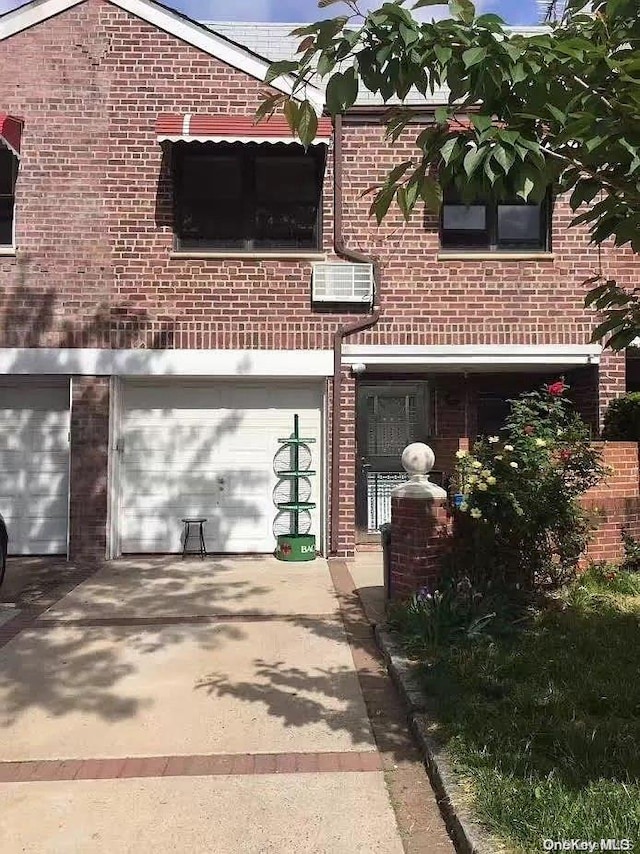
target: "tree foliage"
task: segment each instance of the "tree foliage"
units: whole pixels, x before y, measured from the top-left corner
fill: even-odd
[[[436,0],[394,0],[371,12],[361,11],[356,0],[346,0],[350,14],[311,24],[293,31],[300,39],[297,61],[274,62],[266,78],[268,82],[285,73],[295,75],[294,97],[272,95],[258,110],[261,117],[281,108],[304,144],[310,144],[317,128],[313,106],[304,97],[304,88],[317,73],[326,84],[326,110],[333,115],[343,113],[355,104],[361,86],[379,95],[389,107],[386,126],[392,143],[404,132],[411,133],[416,110],[405,104],[413,91],[425,96],[446,85],[450,93],[447,105],[436,108],[433,120],[416,135],[416,156],[397,165],[372,192],[371,212],[380,223],[395,201],[407,220],[419,202],[435,212],[441,204],[443,188],[454,186],[465,201],[489,191],[499,198],[518,196],[525,201],[542,200],[551,185],[569,196],[574,225],[586,225],[595,244],[609,240],[640,253],[640,19],[637,0],[594,0],[586,11],[583,0],[569,0],[564,18],[535,36],[512,32],[498,15],[477,14],[471,0],[448,0],[449,18],[419,23],[411,10],[436,4]],[[587,304],[605,313],[606,321],[595,332],[615,349],[627,346],[640,329],[640,308],[635,291],[627,292],[609,280],[590,293]],[[319,7],[329,7],[338,0],[320,0]]]

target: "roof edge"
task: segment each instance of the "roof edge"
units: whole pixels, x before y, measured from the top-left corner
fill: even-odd
[[[271,60],[210,29],[205,25],[154,0],[107,0],[112,4],[221,61],[263,82]],[[86,0],[32,0],[18,8],[0,15],[0,42],[14,35],[79,5]],[[294,94],[295,99],[302,100],[305,96],[320,114],[324,107],[324,94],[316,86],[306,85],[304,92]],[[295,81],[293,75],[283,75],[267,85],[287,95],[292,94]]]

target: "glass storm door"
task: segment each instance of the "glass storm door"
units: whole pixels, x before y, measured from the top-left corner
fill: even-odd
[[[399,459],[407,444],[423,439],[427,432],[425,384],[396,382],[388,385],[360,385],[358,392],[357,429],[357,474],[356,497],[357,529],[362,532],[375,533],[383,523],[390,521],[390,489],[407,479]]]

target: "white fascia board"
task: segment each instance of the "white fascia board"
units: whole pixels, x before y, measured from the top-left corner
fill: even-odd
[[[259,377],[288,378],[327,377],[333,375],[333,352],[329,350],[159,350],[134,349],[112,350],[87,348],[67,349],[45,348],[0,348],[0,375],[61,375],[167,377]]]
[[[150,0],[108,0],[114,5],[191,45],[262,82],[265,77],[271,61],[229,41],[198,23]],[[0,16],[0,41],[76,6],[85,0],[32,0],[34,1]],[[306,98],[311,102],[317,113],[321,115],[324,105],[324,95],[316,86],[307,85],[304,89],[297,92],[294,97],[299,100]],[[268,85],[287,95],[292,93],[295,79],[292,75],[283,75]]]
[[[510,365],[523,367],[541,365],[575,366],[599,363],[602,347],[598,345],[432,345],[423,346],[390,345],[344,345],[343,350],[343,362],[348,365],[362,363],[368,366],[383,366],[422,365],[433,368],[440,366],[499,366]]]

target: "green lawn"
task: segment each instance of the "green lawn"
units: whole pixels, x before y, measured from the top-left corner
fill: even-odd
[[[478,816],[516,852],[541,852],[543,839],[631,839],[640,852],[640,597],[603,593],[597,584],[590,584],[571,595],[566,610],[550,610],[536,615],[526,629],[511,636],[439,647],[424,671],[425,689],[434,702],[434,713],[455,766],[469,782]]]

